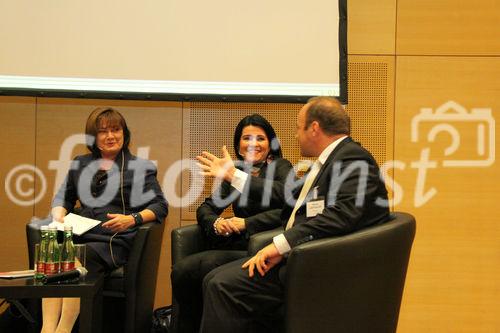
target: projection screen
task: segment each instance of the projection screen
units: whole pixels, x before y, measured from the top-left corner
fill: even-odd
[[[117,93],[134,96],[145,94],[162,99],[203,96],[237,96],[243,100],[247,97],[272,97],[290,100],[297,97],[320,95],[340,96],[344,102],[347,97],[347,54],[346,37],[347,25],[346,0],[266,0],[244,1],[224,0],[203,1],[183,0],[147,0],[143,1],[75,0],[68,1],[48,0],[0,1],[0,89],[3,94],[10,91],[29,93],[44,92],[70,93],[74,92]]]

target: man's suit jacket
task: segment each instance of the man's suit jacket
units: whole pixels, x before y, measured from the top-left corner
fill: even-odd
[[[324,163],[314,181],[308,195],[301,206],[296,212],[293,227],[285,231],[284,235],[291,248],[309,241],[330,236],[347,234],[366,227],[386,222],[389,218],[389,210],[387,206],[387,192],[384,182],[380,177],[378,165],[372,155],[349,137],[341,141]],[[319,199],[325,200],[325,206],[323,212],[313,217],[306,217],[306,204],[313,199],[311,194],[315,187]],[[285,227],[294,207],[286,204],[282,213],[282,222]],[[301,188],[297,188],[293,193],[296,199],[300,192]]]

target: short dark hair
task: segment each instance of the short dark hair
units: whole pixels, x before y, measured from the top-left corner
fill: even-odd
[[[282,152],[279,140],[272,125],[265,118],[259,114],[255,113],[256,114],[249,115],[243,118],[238,124],[235,130],[234,137],[234,149],[236,156],[239,160],[244,160],[243,156],[241,156],[239,152],[240,140],[242,135],[243,129],[247,126],[256,126],[262,128],[266,134],[269,141],[270,149],[269,155],[275,158],[279,157],[280,159],[282,156]]]
[[[306,129],[313,121],[317,121],[324,132],[329,135],[345,134],[350,135],[350,118],[340,102],[336,99],[332,97],[321,96],[310,98],[307,103],[305,127]]]
[[[122,150],[125,152],[129,152],[128,148],[130,141],[131,135],[126,123],[125,118],[116,110],[110,107],[101,107],[94,109],[87,119],[85,130],[85,134],[93,138],[93,140],[87,139],[87,147],[95,156],[100,156],[100,151],[97,146],[97,135],[99,128],[100,122],[104,120],[109,124],[114,125],[118,124],[123,130],[124,136],[124,140]]]

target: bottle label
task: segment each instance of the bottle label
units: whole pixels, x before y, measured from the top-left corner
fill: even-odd
[[[61,263],[61,271],[63,272],[70,271],[75,269],[75,262],[73,261],[65,261]]]
[[[36,272],[42,274],[46,273],[45,272],[45,263],[43,261],[39,261],[38,263],[37,261],[37,268]]]
[[[59,263],[55,263],[51,262],[52,263],[45,263],[45,273],[46,275],[57,274],[59,271]]]

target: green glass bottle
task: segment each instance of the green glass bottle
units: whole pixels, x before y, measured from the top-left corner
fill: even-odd
[[[39,246],[39,250],[36,265],[35,279],[40,280],[38,279],[42,279],[45,275],[45,265],[47,258],[48,235],[48,227],[49,226],[45,225],[40,227],[41,240]]]
[[[54,274],[59,273],[60,256],[60,252],[59,245],[57,242],[57,229],[54,227],[49,227],[48,237],[47,254],[47,259],[45,263],[45,275],[50,275]]]
[[[64,226],[64,240],[61,255],[61,272],[69,271],[75,269],[75,249],[72,238],[73,237],[72,226]]]

